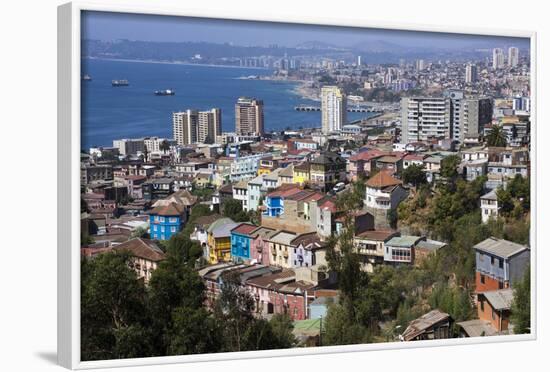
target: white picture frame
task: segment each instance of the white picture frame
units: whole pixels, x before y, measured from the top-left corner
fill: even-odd
[[[380,23],[358,19],[352,22],[335,19],[313,18],[298,15],[283,18],[255,11],[245,10],[228,14],[224,12],[200,11],[195,7],[157,8],[154,3],[141,3],[133,6],[81,1],[75,1],[58,7],[58,251],[58,361],[60,365],[72,369],[84,369],[213,361],[364,351],[387,350],[410,348],[489,343],[533,340],[537,338],[536,286],[537,264],[537,240],[535,232],[537,227],[537,212],[536,195],[537,173],[533,172],[531,178],[531,269],[532,286],[531,313],[532,334],[501,336],[497,338],[453,339],[442,341],[419,341],[412,343],[390,343],[291,349],[177,356],[81,362],[80,357],[80,246],[80,86],[81,82],[80,59],[80,19],[82,11],[95,11],[195,17],[340,26],[484,35],[491,35],[529,38],[531,55],[531,87],[533,99],[531,136],[535,139],[537,134],[536,79],[537,74],[536,57],[536,32],[528,31],[493,30],[470,28],[459,29],[441,26],[392,23]],[[531,141],[531,162],[533,170],[537,169],[536,141]]]

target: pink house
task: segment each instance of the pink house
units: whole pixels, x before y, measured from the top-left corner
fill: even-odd
[[[251,243],[250,254],[250,258],[260,264],[268,266],[270,265],[269,249],[269,245],[268,240],[271,236],[277,232],[277,230],[266,227],[261,226],[251,232],[250,235],[252,238]]]

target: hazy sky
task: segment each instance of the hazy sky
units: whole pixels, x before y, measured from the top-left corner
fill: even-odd
[[[200,41],[220,43],[231,42],[237,45],[248,45],[263,46],[274,44],[291,47],[307,41],[320,41],[344,47],[351,46],[360,42],[377,40],[411,47],[426,46],[445,48],[490,47],[494,44],[514,46],[527,48],[529,44],[528,39],[479,36],[436,33],[367,29],[287,24],[263,22],[237,21],[202,18],[177,17],[100,12],[84,12],[82,24],[82,35],[84,39],[113,40],[120,39],[175,42],[188,41]]]

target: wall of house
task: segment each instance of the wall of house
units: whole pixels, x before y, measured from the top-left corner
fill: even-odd
[[[290,249],[292,248],[286,245],[272,242],[269,242],[270,261],[270,265],[277,266],[285,268],[291,268],[290,261]]]
[[[269,295],[270,297],[270,301],[273,305],[275,315],[276,314],[288,314],[292,320],[303,320],[307,319],[307,307],[304,295],[296,295],[280,293],[271,291]]]
[[[277,230],[284,230],[294,232],[300,234],[315,231],[312,227],[310,221],[299,218],[287,218],[287,216],[281,217],[271,217],[263,215],[261,217],[261,225],[270,228]]]
[[[509,322],[509,316],[508,311],[503,311],[502,316],[500,312],[493,309],[483,295],[480,295],[477,304],[477,310],[479,319],[486,321],[489,321],[494,329],[499,332],[508,330]]]
[[[481,273],[478,271],[476,271],[476,292],[480,292],[496,290],[509,287],[508,282],[504,282],[497,279]],[[483,277],[483,283],[481,282]]]
[[[525,272],[530,263],[530,250],[526,250],[514,256],[509,259],[509,266],[510,286],[513,287],[516,282],[522,280]]]
[[[252,239],[251,242],[250,253],[251,259],[255,259],[259,263],[265,265],[270,265],[270,259],[269,244],[266,240],[265,242],[259,235],[256,239]]]
[[[391,209],[396,209],[401,201],[403,201],[408,195],[408,191],[399,185],[391,194]]]
[[[231,255],[233,259],[240,258],[246,260],[250,259],[251,256],[250,237],[244,236],[240,234],[232,233],[231,236]]]
[[[480,272],[484,274],[497,280],[504,281],[509,281],[508,268],[508,264],[505,259],[490,255],[487,253],[479,251],[476,251],[476,271]],[[502,267],[499,267],[499,260],[502,260]],[[493,260],[491,259],[493,256]]]

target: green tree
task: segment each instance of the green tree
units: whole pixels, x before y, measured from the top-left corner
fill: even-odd
[[[530,322],[531,316],[531,310],[530,306],[531,302],[530,279],[530,269],[528,268],[525,272],[522,280],[516,283],[514,290],[514,296],[511,309],[511,323],[514,325],[514,334],[523,334],[531,332]]]
[[[424,166],[422,165],[412,164],[402,171],[402,177],[404,182],[408,184],[412,184],[413,186],[418,187],[419,185],[427,183],[426,175],[424,171]]]
[[[352,321],[348,318],[347,312],[342,304],[332,304],[329,307],[326,319],[323,324],[322,346],[331,345],[337,345],[356,344],[368,342],[369,340],[367,329],[359,323]]]
[[[454,182],[458,176],[458,167],[461,161],[460,156],[456,155],[445,156],[441,161],[440,167],[440,174],[442,178],[446,181],[450,181],[454,183]]]
[[[81,346],[82,360],[92,360],[151,356],[150,337],[140,337],[149,334],[147,330],[148,318],[145,297],[145,289],[143,283],[137,279],[136,272],[130,268],[132,261],[128,253],[116,253],[101,254],[92,260],[83,260],[81,264]]]
[[[495,147],[506,147],[507,143],[507,140],[506,135],[502,126],[498,125],[493,125],[486,137],[486,142],[488,146]]]
[[[292,320],[287,314],[275,314],[269,322],[272,329],[274,339],[273,340],[276,344],[276,348],[289,348],[294,347],[297,343],[296,339],[292,332],[294,327]]]
[[[248,221],[248,217],[247,213],[243,211],[242,205],[240,201],[235,199],[229,199],[224,201],[223,206],[223,210],[222,214],[226,217],[230,218],[236,222],[243,222]]]
[[[220,351],[222,346],[221,331],[214,317],[203,308],[179,307],[172,312],[172,320],[173,326],[170,333],[168,351],[168,355],[180,355],[202,353],[211,353]]]
[[[164,154],[166,154],[166,152],[170,150],[170,145],[168,141],[167,140],[163,140],[160,145],[159,147],[161,151],[163,151]]]

